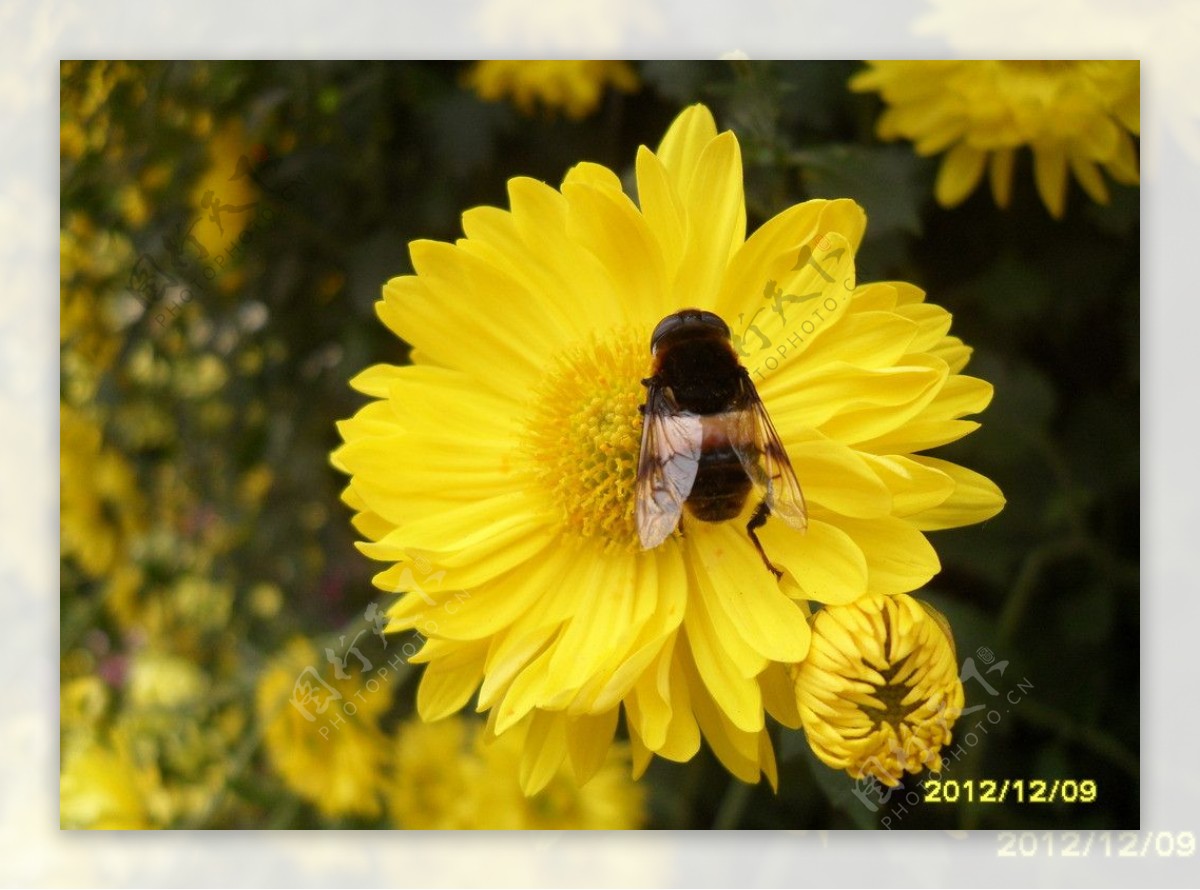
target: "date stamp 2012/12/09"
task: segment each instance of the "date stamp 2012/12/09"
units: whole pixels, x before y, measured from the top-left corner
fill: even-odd
[[[939,803],[954,804],[959,802],[989,804],[1024,803],[1036,804],[1047,803],[1094,803],[1098,793],[1097,781],[1090,779],[1056,779],[1052,780],[1034,779],[927,779],[921,783],[925,803],[932,804]]]
[[[998,844],[997,857],[1042,857],[1078,858],[1087,857],[1118,858],[1152,858],[1193,857],[1196,851],[1195,834],[1191,831],[1000,831],[997,836]]]

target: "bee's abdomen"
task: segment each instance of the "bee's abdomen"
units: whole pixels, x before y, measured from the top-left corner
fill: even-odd
[[[737,455],[731,447],[703,451],[699,460],[696,478],[686,503],[689,512],[698,519],[709,522],[725,521],[736,517],[741,512],[751,488],[751,481]]]

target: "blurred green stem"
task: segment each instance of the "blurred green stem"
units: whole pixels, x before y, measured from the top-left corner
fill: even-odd
[[[1024,560],[998,620],[998,631],[1000,640],[1007,642],[1011,641],[1019,626],[1039,580],[1046,567],[1067,556],[1087,551],[1087,541],[1073,537],[1049,542],[1029,553]]]
[[[737,828],[744,810],[754,790],[754,786],[749,785],[735,778],[730,780],[729,786],[723,798],[713,823],[712,829],[724,830]]]
[[[1139,776],[1140,767],[1137,755],[1127,749],[1112,736],[1095,727],[1078,725],[1075,719],[1049,706],[1032,699],[1024,699],[1017,712],[1020,718],[1031,725],[1053,733],[1063,740],[1078,745],[1115,764],[1135,779]]]
[[[249,735],[244,739],[231,759],[229,770],[220,788],[214,792],[207,805],[196,817],[180,827],[187,829],[195,829],[213,827],[209,823],[227,797],[234,780],[240,778],[250,763],[263,740],[266,726],[288,702],[285,698],[279,702],[276,710],[267,716],[267,720],[261,719],[255,722]]]

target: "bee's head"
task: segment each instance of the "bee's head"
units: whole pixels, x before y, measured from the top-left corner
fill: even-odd
[[[730,328],[716,313],[697,309],[683,309],[664,318],[653,331],[650,344],[652,353],[656,353],[662,347],[671,343],[693,338],[697,336],[711,336],[716,333],[726,340],[730,339]]]

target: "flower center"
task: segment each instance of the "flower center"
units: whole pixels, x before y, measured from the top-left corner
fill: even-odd
[[[635,486],[642,420],[637,407],[644,401],[645,390],[640,381],[648,374],[648,331],[621,329],[560,354],[547,376],[530,410],[526,428],[526,442],[533,479],[551,493],[562,512],[564,526],[579,537],[597,539],[604,546],[636,551],[639,547],[635,521]]]

